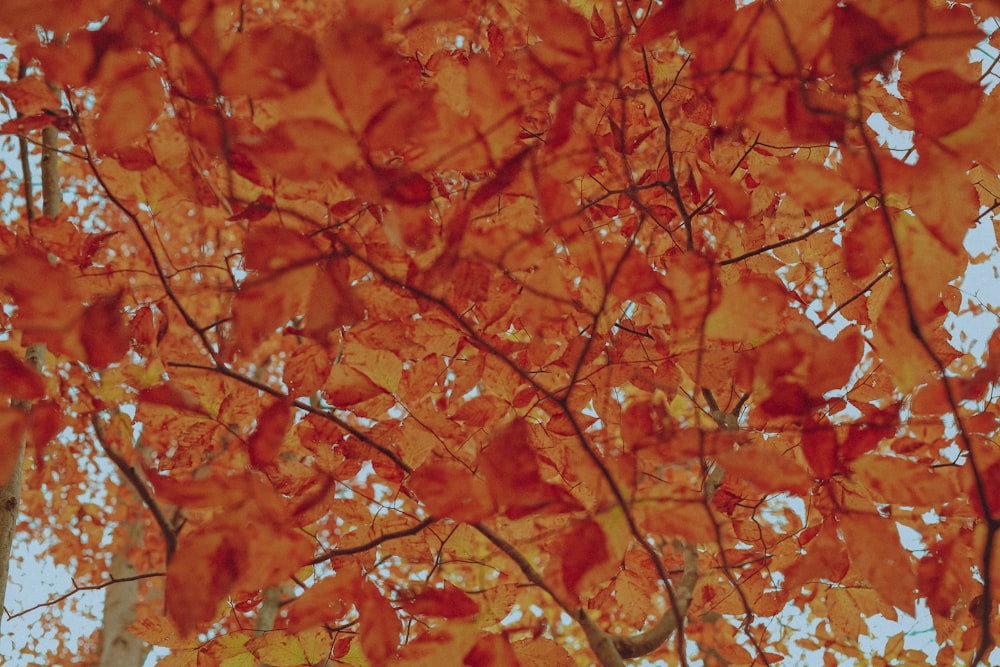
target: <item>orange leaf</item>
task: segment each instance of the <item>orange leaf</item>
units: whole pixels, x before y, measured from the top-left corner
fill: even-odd
[[[953,256],[963,254],[965,238],[974,225],[979,209],[979,200],[962,161],[942,151],[924,148],[918,162],[907,171],[906,175],[909,179],[910,201],[912,209],[927,232]],[[927,183],[932,181],[936,184],[934,188],[927,187]]]
[[[16,400],[30,401],[40,398],[45,394],[45,386],[44,379],[36,370],[7,350],[0,350],[0,392]]]
[[[302,330],[304,334],[321,342],[326,342],[329,334],[336,329],[354,324],[363,318],[364,311],[348,280],[349,275],[346,261],[329,260],[317,271],[306,301],[304,326]]]
[[[0,287],[11,295],[18,307],[15,318],[18,325],[30,331],[56,331],[69,328],[82,310],[82,298],[67,268],[61,264],[53,265],[41,252],[26,246],[18,246],[17,251],[0,261]]]
[[[93,140],[99,153],[111,153],[130,144],[144,134],[163,109],[165,92],[163,83],[158,72],[144,63],[133,63],[123,62],[118,66],[123,70],[116,74],[114,91],[104,95],[98,104],[98,114],[94,125]]]
[[[705,334],[714,338],[752,342],[764,335],[775,331],[778,327],[778,323],[788,307],[788,294],[784,287],[773,280],[763,277],[754,276],[729,284],[724,288],[722,298],[705,322]]]
[[[563,80],[568,80],[587,70],[593,66],[593,47],[589,23],[583,16],[559,0],[537,0],[527,5],[526,12],[532,30],[540,37],[540,42],[534,44],[531,51],[532,55],[540,60],[544,67]]]
[[[237,148],[249,156],[259,166],[276,174],[298,181],[321,181],[326,174],[338,172],[353,163],[360,158],[360,151],[355,140],[351,135],[325,120],[313,118],[283,120],[258,136],[246,136],[237,144]]]
[[[849,566],[847,551],[839,537],[833,524],[823,524],[814,538],[805,545],[806,553],[787,568],[783,589],[795,593],[805,584],[819,580],[840,582],[848,572]]]
[[[360,637],[365,656],[375,665],[387,664],[398,648],[402,626],[395,610],[374,585],[368,582],[363,582],[360,587],[361,599],[357,605],[360,618]]]
[[[808,390],[812,396],[821,396],[830,391],[842,388],[849,382],[861,359],[865,348],[864,337],[855,328],[844,328],[833,341],[821,336],[811,340],[803,336],[802,345],[805,353],[810,356],[808,379]]]
[[[846,267],[849,275],[854,278],[863,278],[871,276],[884,266],[883,259],[890,256],[890,239],[880,215],[874,212],[867,212],[862,216],[852,218],[844,234],[843,253]]]
[[[570,655],[564,647],[551,639],[544,637],[524,639],[513,642],[512,645],[520,667],[576,667],[577,663]]]
[[[307,34],[291,26],[282,24],[272,25],[265,24],[246,33],[241,33],[227,54],[220,68],[220,88],[225,95],[246,95],[257,98],[279,97],[309,84],[318,73],[319,57],[312,38]]]
[[[841,517],[839,526],[844,535],[853,571],[869,582],[882,599],[912,616],[915,614],[915,593],[917,585],[912,556],[901,546],[895,521],[875,515],[856,512]]]
[[[821,479],[827,479],[840,470],[839,447],[835,431],[830,427],[820,424],[806,424],[803,431],[802,442],[802,449],[806,460],[809,464],[815,476]]]
[[[244,239],[243,248],[244,269],[265,274],[306,264],[319,257],[319,251],[308,238],[293,230],[278,226],[254,226]]]
[[[715,456],[727,473],[748,481],[766,493],[789,491],[796,494],[806,494],[813,486],[813,477],[788,454],[768,446],[766,442],[761,441],[749,446],[743,447],[735,451],[721,452]]]
[[[166,603],[167,612],[182,636],[189,636],[201,625],[216,618],[221,611],[220,605],[226,598],[238,577],[241,564],[241,553],[239,548],[225,533],[217,531],[200,531],[186,537],[172,557],[167,570]]]
[[[871,491],[875,501],[898,505],[917,507],[938,507],[953,501],[959,494],[958,485],[954,475],[947,474],[947,469],[934,470],[925,464],[898,457],[880,456],[872,455],[859,458],[851,464],[855,479]]]
[[[671,535],[692,543],[708,543],[715,539],[714,525],[704,508],[688,502],[660,501],[653,505],[648,506],[642,505],[637,513],[637,520],[644,529],[656,534]]]
[[[196,636],[186,638],[182,637],[177,628],[171,620],[157,611],[155,616],[150,616],[149,610],[141,610],[139,619],[127,627],[129,632],[146,642],[152,645],[174,649],[195,649],[203,644]]]
[[[935,615],[946,618],[952,618],[957,607],[966,603],[981,592],[981,586],[972,574],[978,570],[978,565],[973,556],[975,549],[969,542],[967,533],[930,547],[929,553],[920,560],[918,567],[918,583],[920,592],[926,599],[928,607]]]
[[[311,343],[307,343],[293,351],[284,366],[283,375],[284,382],[288,385],[290,395],[312,395],[321,388],[329,374],[332,363],[329,352],[319,345]]]
[[[381,394],[383,390],[365,375],[351,367],[337,364],[333,366],[323,388],[324,398],[333,405],[339,407],[346,407],[372,398]]]
[[[261,413],[257,420],[257,427],[248,442],[248,447],[251,464],[254,468],[259,468],[273,462],[281,450],[284,438],[292,421],[292,412],[290,407],[286,402],[278,400],[274,402]]]
[[[909,392],[916,386],[928,380],[937,369],[927,352],[912,332],[910,315],[898,285],[890,294],[878,313],[873,317],[876,325],[873,329],[872,345],[892,374],[902,392]]]
[[[476,523],[490,516],[495,510],[495,506],[490,496],[489,490],[482,480],[474,476],[466,466],[456,461],[437,461],[423,464],[409,476],[407,484],[434,516],[447,517],[463,522]]]
[[[184,387],[169,382],[141,390],[138,396],[138,401],[145,404],[165,406],[187,412],[192,412],[203,415],[207,414],[197,397]]]
[[[251,281],[242,286],[233,301],[233,333],[232,346],[246,354],[254,351],[260,342],[275,333],[293,318],[299,312],[304,296],[302,288],[302,278],[312,273],[312,269],[298,269],[281,272],[258,281]]]
[[[343,618],[350,610],[351,605],[355,599],[360,581],[360,572],[355,565],[348,564],[338,570],[335,575],[323,578],[310,586],[288,607],[288,631],[295,632],[326,623],[331,623]]]
[[[191,508],[207,508],[238,504],[243,499],[252,493],[253,486],[247,475],[219,475],[197,479],[189,477],[170,476],[159,474],[147,474],[148,478],[158,497],[174,505]]]
[[[57,404],[51,401],[44,401],[33,404],[28,415],[29,442],[35,453],[35,463],[36,469],[41,470],[44,465],[44,449],[64,427],[65,423],[63,412]]]
[[[523,664],[518,659],[508,638],[504,635],[488,633],[481,637],[465,656],[462,665],[470,667],[517,667]]]
[[[38,76],[26,76],[14,82],[0,84],[0,90],[14,105],[18,113],[24,116],[54,111],[60,109],[61,103],[55,91],[47,85],[43,78]],[[56,119],[52,114],[48,114],[51,120]]]
[[[242,590],[255,590],[278,583],[304,564],[313,553],[314,543],[290,522],[283,522],[281,500],[267,482],[259,482],[249,486],[241,496],[241,504],[217,515],[193,532],[185,535],[167,568],[166,603],[168,613],[183,634],[188,634],[224,610],[223,604],[232,592]]]
[[[364,128],[375,113],[383,109],[406,91],[420,75],[415,62],[406,62],[387,44],[381,26],[364,20],[342,19],[331,23],[331,29],[319,42],[321,59],[330,87],[353,127]]]

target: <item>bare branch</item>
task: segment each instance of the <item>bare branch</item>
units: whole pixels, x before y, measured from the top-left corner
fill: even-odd
[[[411,527],[386,533],[363,544],[352,547],[333,549],[328,551],[309,562],[311,566],[339,557],[352,555],[366,552],[383,543],[388,541],[418,534],[438,520],[430,516]]]
[[[91,420],[99,444],[140,498],[152,514],[164,537],[166,553],[166,558],[168,562],[177,548],[177,531],[137,470],[122,455],[107,444],[104,427],[98,416],[93,414]]]
[[[87,591],[100,590],[115,584],[135,581],[166,576],[166,572],[150,572],[122,578],[112,578],[107,581],[98,584],[86,585],[78,585],[74,583],[73,589],[56,597],[28,608],[24,609],[19,612],[7,615],[8,620],[23,616],[39,609],[55,605],[82,591]]]

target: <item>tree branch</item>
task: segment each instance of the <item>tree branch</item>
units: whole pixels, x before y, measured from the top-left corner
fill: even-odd
[[[152,514],[164,537],[166,553],[166,561],[170,560],[177,547],[177,531],[167,516],[138,471],[122,455],[107,444],[104,426],[95,413],[91,418],[98,442],[103,450],[119,470]]]
[[[414,535],[420,532],[437,521],[438,519],[429,517],[411,527],[392,532],[386,533],[363,544],[352,547],[333,549],[328,551],[309,562],[310,565],[314,565],[339,557],[357,554],[370,550],[378,545],[391,540]]]
[[[81,591],[87,591],[100,590],[115,584],[136,581],[144,579],[166,576],[166,572],[150,572],[122,578],[112,578],[107,581],[91,585],[77,585],[74,581],[74,588],[67,592],[56,597],[22,610],[16,613],[7,615],[8,620],[20,617],[42,608],[55,605],[63,601]]]

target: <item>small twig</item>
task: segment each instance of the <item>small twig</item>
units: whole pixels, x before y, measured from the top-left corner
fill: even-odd
[[[569,614],[573,615],[573,608],[556,593],[548,584],[541,575],[519,550],[496,533],[484,523],[477,523],[473,527],[515,562],[529,581],[545,591],[556,603],[560,607]]]
[[[892,270],[890,266],[877,276],[865,286],[857,293],[837,306],[834,310],[817,322],[817,327],[822,326],[851,303],[872,289],[877,283],[888,275]]]
[[[127,577],[117,578],[112,577],[110,580],[97,584],[89,585],[79,585],[74,582],[74,588],[70,591],[51,599],[20,611],[13,614],[7,613],[8,620],[20,617],[42,608],[55,605],[63,601],[79,592],[98,590],[106,588],[114,584],[130,582],[145,579],[166,576],[166,572],[152,572]]]
[[[796,236],[792,237],[770,244],[766,245],[733,258],[720,261],[719,265],[724,266],[740,262],[753,257],[787,245],[797,243],[806,239],[820,231],[841,222],[868,200],[873,195],[869,195],[860,199],[842,213],[830,221],[822,223]]]
[[[332,549],[313,559],[309,564],[314,565],[339,557],[352,555],[368,551],[385,542],[417,534],[439,520],[433,517],[429,517],[411,527],[392,532],[386,533],[363,544],[352,547]]]

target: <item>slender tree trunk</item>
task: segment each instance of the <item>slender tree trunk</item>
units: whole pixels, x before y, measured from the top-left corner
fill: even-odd
[[[23,464],[24,450],[24,442],[23,437],[17,449],[16,460],[13,471],[10,477],[0,490],[0,601],[5,599],[9,570],[9,563],[18,515],[22,475],[21,470]],[[2,622],[2,614],[0,614],[0,622]]]
[[[23,434],[15,447],[15,465],[12,474],[0,490],[0,603],[5,601],[9,572],[9,565],[17,523],[21,493],[23,460],[27,434]],[[60,213],[62,199],[59,182],[58,163],[58,131],[52,126],[43,129],[42,137],[43,147],[41,163],[43,202],[43,214],[48,217],[55,217]],[[45,346],[41,344],[29,345],[26,353],[27,361],[40,371],[45,354]],[[31,175],[28,166],[26,143],[22,143],[22,165],[25,169],[24,178],[26,183],[30,183]],[[31,187],[26,184],[26,214],[29,220],[34,217],[33,204],[30,197]],[[18,401],[15,406],[26,411],[30,410],[30,403]]]
[[[144,642],[126,630],[136,619],[136,604],[139,593],[139,580],[117,583],[107,588],[102,619],[102,647],[99,667],[141,667],[150,648]],[[126,521],[121,527],[119,542],[111,561],[110,572],[112,579],[121,579],[134,576],[137,571],[127,555],[131,547],[142,541],[143,524],[140,516]]]
[[[263,596],[263,600],[256,616],[254,630],[258,635],[273,629],[280,609],[282,599],[287,589],[287,585],[277,585],[265,589]],[[271,667],[265,663],[261,663],[260,667]]]

